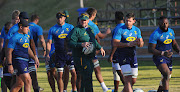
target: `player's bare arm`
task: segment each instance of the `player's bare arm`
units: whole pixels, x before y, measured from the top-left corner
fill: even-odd
[[[178,53],[179,53],[180,56],[180,48],[175,39],[172,41],[172,45],[173,49],[174,50]]]
[[[44,38],[44,37],[45,36],[41,35],[40,34],[39,39],[43,48],[44,53],[43,57],[44,56],[46,55],[46,44]]]
[[[0,38],[0,51],[2,51],[4,39],[2,38]]]
[[[30,47],[32,50],[34,54],[35,55],[36,55],[35,44],[33,39],[31,39],[30,42]]]
[[[108,58],[108,62],[112,62],[112,59],[115,52],[117,48],[118,47],[112,46],[112,48],[110,54]]]
[[[102,33],[100,32],[96,35],[100,36],[98,37],[102,39],[105,38],[109,33],[110,35],[111,31],[109,27],[106,31],[106,33]]]
[[[137,39],[137,46],[139,47],[143,47],[144,43],[143,39],[141,38],[139,39]]]
[[[156,44],[149,43],[148,48],[148,52],[153,54],[154,55],[160,55],[168,57],[171,57],[173,53],[172,54],[171,50],[164,51],[160,51],[156,49],[155,50]]]
[[[8,65],[8,72],[12,74],[13,74],[14,70],[12,64],[12,53],[14,49],[10,48],[7,48],[7,53],[6,53]]]
[[[48,64],[48,62],[50,59],[49,53],[50,53],[51,48],[52,40],[48,40],[47,45],[46,51],[46,55],[45,60],[46,64]]]

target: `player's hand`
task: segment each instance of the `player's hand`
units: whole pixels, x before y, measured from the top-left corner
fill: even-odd
[[[35,63],[37,66],[38,69],[39,67],[39,60],[36,54],[35,56]]]
[[[13,74],[14,70],[12,65],[8,65],[8,72],[12,74]]]
[[[67,52],[67,56],[68,55],[72,56],[72,52]]]
[[[164,56],[170,58],[173,54],[174,53],[170,51],[172,50],[167,50],[164,52]]]
[[[90,42],[85,42],[80,45],[83,47],[89,48],[88,47],[90,44]]]
[[[107,35],[111,33],[111,31],[109,27],[106,31],[106,33]]]
[[[108,58],[108,62],[113,62],[112,58],[114,58],[110,55]]]
[[[127,43],[128,47],[132,47],[137,45],[137,41],[129,41],[131,42]]]
[[[45,58],[45,64],[48,65],[50,60],[50,56],[48,54]]]
[[[105,51],[102,47],[100,50],[103,57],[105,56]]]

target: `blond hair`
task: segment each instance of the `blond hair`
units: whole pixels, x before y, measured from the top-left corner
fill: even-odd
[[[12,19],[16,19],[14,18],[19,17],[20,11],[18,10],[14,10],[12,13]]]

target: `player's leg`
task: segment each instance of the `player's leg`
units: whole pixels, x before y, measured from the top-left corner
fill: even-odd
[[[115,62],[113,62],[112,65],[113,69],[114,83],[114,92],[118,92],[118,89],[120,78],[124,86],[124,78],[122,73],[121,70],[119,63]],[[119,76],[117,72],[117,70],[119,72]]]
[[[32,81],[32,84],[34,92],[39,92],[39,88],[37,78],[36,69],[35,64],[31,63],[30,62],[28,69],[29,67],[29,73],[31,77]]]
[[[101,69],[100,68],[98,59],[95,57],[95,59],[93,59],[94,67],[94,69],[96,77],[100,84],[104,92],[106,92],[108,89],[105,84],[103,78],[101,74]]]
[[[74,66],[74,64],[70,64],[72,65],[69,65],[69,67],[71,74],[71,79],[72,91],[75,92],[77,91],[76,84],[77,77],[76,72]]]
[[[122,72],[124,76],[124,91],[127,92],[133,92],[132,87],[132,73],[131,66],[128,64],[124,64],[126,65],[122,65],[121,68]],[[117,71],[118,75],[120,75],[120,73],[121,72]]]
[[[169,90],[169,83],[170,71],[166,63],[164,63],[160,65],[159,64],[158,68],[161,73],[163,76],[162,82],[163,90]]]
[[[67,92],[67,87],[69,79],[69,70],[68,66],[65,66],[64,69],[63,78],[64,88],[64,92]]]
[[[58,75],[57,76],[57,80],[58,88],[59,92],[63,92],[64,87],[63,78],[62,80],[63,74],[63,70],[65,69],[61,68],[57,68]]]
[[[20,76],[16,76],[16,81],[14,85],[12,87],[10,92],[17,92],[23,87],[24,83]]]
[[[46,65],[46,70],[49,84],[52,90],[52,92],[56,92],[55,85],[55,81],[53,76],[53,72],[56,71],[55,68],[52,68],[52,69],[48,66],[50,65]]]

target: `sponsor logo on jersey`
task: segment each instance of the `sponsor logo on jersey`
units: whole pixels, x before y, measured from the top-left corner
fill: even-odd
[[[159,38],[162,39],[164,38],[163,35]]]
[[[66,28],[66,31],[69,31],[69,28]]]
[[[162,60],[159,61],[162,62],[163,62],[163,58]]]
[[[129,37],[125,39],[128,41],[135,41],[137,39],[134,37]]]
[[[126,32],[122,35],[128,35],[126,33],[128,32]]]
[[[162,43],[166,44],[170,44],[172,41],[172,39],[167,39]]]
[[[88,34],[86,33],[85,31],[84,36]]]
[[[63,39],[63,38],[67,38],[65,37],[69,34],[61,34],[57,37]]]
[[[171,35],[172,37],[172,33],[168,33]]]
[[[23,70],[26,71],[27,71],[27,67]]]
[[[30,38],[29,34],[28,37],[29,38]]]
[[[23,42],[22,38],[21,37],[20,42]]]
[[[124,64],[126,61],[126,57],[123,61]]]
[[[135,34],[137,34],[137,31],[134,31]]]
[[[28,48],[29,47],[29,43],[24,43],[23,46],[24,48]]]

